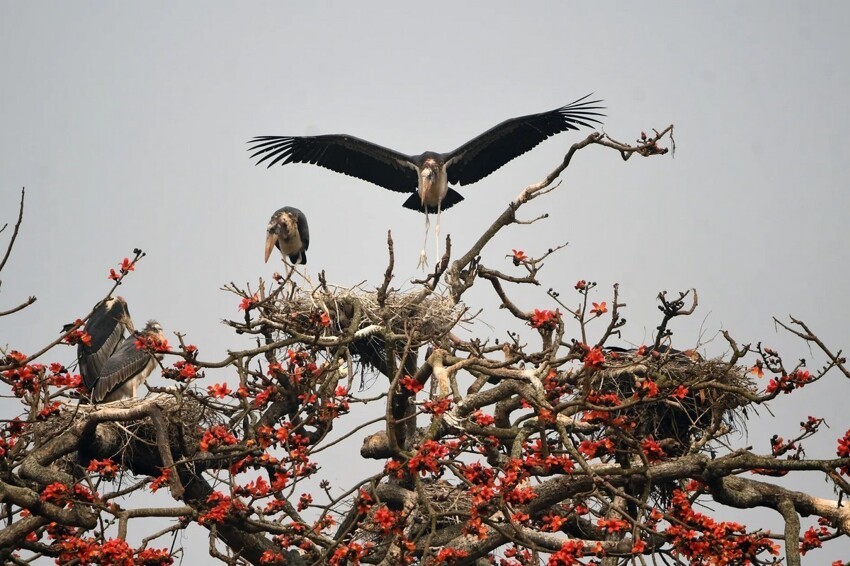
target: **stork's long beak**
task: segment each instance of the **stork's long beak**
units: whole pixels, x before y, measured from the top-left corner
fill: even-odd
[[[265,263],[267,263],[269,259],[271,253],[276,243],[278,238],[276,233],[268,233],[265,246]]]

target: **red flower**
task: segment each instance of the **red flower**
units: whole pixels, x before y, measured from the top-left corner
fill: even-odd
[[[309,507],[313,503],[313,499],[311,495],[307,493],[305,493],[300,496],[297,508],[298,511],[303,511]]]
[[[596,347],[590,349],[582,360],[586,367],[596,367],[604,363],[605,359],[604,354],[600,348]]]
[[[633,396],[637,398],[640,397],[657,397],[659,393],[659,389],[656,383],[648,378],[641,381],[638,385],[638,387]]]
[[[437,460],[443,458],[449,454],[449,448],[442,444],[433,440],[429,440],[424,442],[417,452],[417,454],[408,461],[408,467],[411,473],[420,473],[424,475],[429,471],[436,474],[441,471],[441,466]]]
[[[493,416],[485,413],[480,410],[476,410],[470,417],[480,426],[484,427],[489,426],[494,424],[495,420]]]
[[[231,394],[232,392],[229,388],[226,383],[221,383],[208,386],[208,394],[215,398],[223,398]]]
[[[257,305],[258,301],[258,295],[255,293],[251,298],[247,297],[243,298],[237,310],[243,310],[247,312],[252,309]]]
[[[152,549],[148,548],[141,551],[137,554],[135,563],[145,566],[169,566],[173,564],[173,560],[167,549]]]
[[[600,303],[593,302],[592,304],[593,308],[589,311],[597,316],[600,316],[608,311],[608,309],[604,301]]]
[[[119,466],[109,458],[101,460],[91,460],[87,468],[87,471],[98,474],[103,478],[107,480],[113,480],[119,470]]]
[[[452,404],[451,398],[447,397],[436,401],[426,401],[423,405],[423,409],[425,412],[433,414],[437,416],[441,415],[451,408]]]
[[[683,400],[688,393],[689,392],[688,388],[683,385],[679,385],[670,395],[675,398],[680,399],[678,400]]]
[[[654,462],[664,458],[665,454],[660,445],[656,442],[652,436],[649,436],[641,441],[641,448],[649,461]]]
[[[513,262],[515,266],[517,266],[524,262],[528,260],[528,256],[522,250],[512,249],[513,255]]]
[[[763,365],[762,363],[759,359],[755,364],[750,370],[750,374],[751,372],[759,378],[763,378],[764,374],[763,369]]]
[[[43,501],[55,504],[60,504],[68,497],[68,487],[63,484],[58,482],[54,482],[46,486],[41,493],[41,499]]]
[[[103,564],[126,565],[134,564],[133,559],[133,551],[130,547],[127,542],[121,539],[110,539],[101,546],[101,558],[100,562]]]
[[[373,520],[381,529],[385,533],[389,533],[394,527],[398,521],[398,515],[385,506],[382,506],[376,510],[373,516]]]
[[[550,310],[543,310],[535,309],[531,317],[530,325],[534,328],[543,329],[555,329],[560,321],[561,314],[559,310],[552,311]]]
[[[410,393],[415,394],[423,389],[424,385],[420,382],[409,375],[401,378],[399,382],[403,388],[410,392]]]
[[[162,471],[161,475],[156,478],[151,482],[150,487],[151,491],[155,492],[168,482],[170,478],[172,471],[170,468],[164,468],[160,470]]]
[[[282,562],[284,561],[284,557],[281,553],[277,553],[271,550],[267,550],[261,555],[260,560],[260,564],[269,564]]]
[[[611,533],[615,533],[618,532],[628,530],[629,524],[624,520],[616,518],[608,519],[601,518],[603,519],[599,519],[597,523],[599,527],[606,530]]]
[[[238,442],[237,438],[223,425],[215,425],[205,432],[199,444],[201,450],[206,452],[221,445],[233,445]]]
[[[450,548],[443,548],[438,554],[436,558],[436,564],[451,564],[461,560],[468,556],[468,552],[460,549]]]
[[[134,263],[125,257],[122,262],[118,263],[119,267],[120,273],[116,272],[114,269],[110,269],[110,274],[109,272],[108,278],[115,281],[119,280],[130,271],[134,271]]]
[[[54,415],[58,414],[60,411],[61,403],[57,401],[47,406],[40,411],[37,416],[37,420],[45,420]]]
[[[575,285],[575,289],[581,291],[586,289],[587,287],[587,282],[584,280],[579,280]]]

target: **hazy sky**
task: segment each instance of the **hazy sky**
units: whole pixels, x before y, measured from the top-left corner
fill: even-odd
[[[631,142],[644,130],[675,124],[676,156],[622,161],[616,152],[597,147],[579,152],[557,191],[527,207],[526,218],[549,211],[546,222],[512,228],[485,250],[484,264],[510,270],[505,254],[518,247],[533,255],[567,240],[571,245],[546,263],[541,289],[522,293],[521,308],[553,308],[543,289],[554,287],[567,296],[578,278],[599,282],[598,300],[610,300],[610,286],[619,281],[628,319],[623,338],[635,344],[647,341],[658,322],[656,293],[697,287],[701,302],[697,316],[674,327],[678,345],[687,347],[727,329],[742,343],[764,341],[792,359],[812,356],[804,346],[775,331],[771,315],[802,317],[835,349],[850,346],[847,250],[848,173],[849,5],[842,2],[599,3],[401,2],[231,3],[215,2],[73,3],[0,1],[0,224],[14,221],[21,186],[27,186],[27,211],[17,249],[2,275],[0,311],[36,294],[39,302],[17,316],[0,318],[0,343],[29,352],[54,338],[63,324],[81,316],[108,290],[107,271],[138,246],[148,254],[121,290],[136,321],[157,317],[168,331],[179,330],[211,361],[246,343],[218,322],[237,315],[238,298],[218,290],[225,283],[254,284],[282,267],[262,262],[265,224],[273,210],[288,204],[306,212],[311,226],[310,273],[325,269],[331,283],[379,285],[385,264],[386,230],[392,230],[397,246],[397,287],[414,276],[423,230],[422,216],[401,208],[403,195],[312,166],[254,167],[245,146],[252,136],[349,133],[407,153],[450,150],[506,118],[553,109],[590,92],[606,101],[605,132]],[[443,216],[443,230],[463,252],[523,187],[550,172],[582,133],[560,134],[472,187],[460,188],[466,200]],[[838,374],[771,407],[778,418],[751,422],[748,441],[766,452],[770,435],[793,436],[807,414],[826,417],[831,427],[807,451],[809,456],[834,457],[835,440],[848,428],[848,381]],[[503,337],[506,318],[491,308],[477,332]],[[824,563],[850,554],[834,544],[816,558]],[[703,347],[711,356],[724,352],[721,338]],[[488,293],[480,293],[482,305],[494,305]],[[811,487],[830,495],[819,478]],[[72,360],[70,348],[52,357]]]

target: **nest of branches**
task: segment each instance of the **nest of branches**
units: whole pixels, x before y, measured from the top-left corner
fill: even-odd
[[[742,369],[721,360],[705,360],[693,351],[681,352],[670,351],[666,353],[651,352],[647,355],[638,355],[634,352],[620,354],[614,359],[606,361],[605,367],[594,374],[591,388],[603,394],[613,394],[624,400],[639,398],[642,402],[618,411],[617,415],[635,423],[634,436],[638,438],[652,437],[671,446],[677,446],[677,450],[687,451],[694,439],[714,439],[745,428],[745,414],[742,408],[751,403],[749,397],[754,391],[752,383]],[[674,395],[653,395],[654,387]]]
[[[198,445],[201,429],[211,426],[216,414],[191,396],[180,399],[172,394],[160,393],[143,399],[127,400],[97,405],[71,404],[63,406],[58,415],[36,424],[34,430],[35,437],[46,440],[57,437],[72,430],[82,430],[78,452],[69,454],[60,462],[55,462],[63,469],[71,471],[78,465],[87,466],[90,460],[110,458],[134,474],[159,476],[162,460],[158,442],[166,442],[170,451],[175,456],[193,453]],[[113,409],[132,412],[139,411],[135,418],[123,418],[101,422],[95,426],[85,425],[97,411],[109,411]],[[153,407],[161,418],[163,436],[159,435],[153,418],[144,412]]]
[[[280,298],[265,305],[263,316],[279,324],[294,324],[309,332],[310,316],[318,311],[326,313],[333,324],[327,334],[332,335],[338,332],[367,330],[374,326],[382,327],[373,330],[406,336],[413,332],[423,335],[433,336],[445,333],[457,322],[462,308],[453,302],[450,297],[434,293],[424,293],[420,290],[408,292],[391,291],[380,297],[380,291],[366,291],[356,288],[325,287],[319,292],[300,291],[290,298]]]
[[[290,336],[325,347],[344,346],[362,366],[373,368],[392,378],[398,362],[414,364],[417,347],[450,331],[465,311],[464,307],[454,302],[450,297],[429,291],[418,290],[406,292],[391,290],[364,291],[358,288],[333,287],[325,285],[312,292],[298,291],[289,297],[277,297],[258,304],[262,317],[281,335]]]
[[[419,484],[417,492],[392,484],[383,484],[378,488],[380,499],[392,510],[405,512],[406,516],[406,523],[413,527],[404,534],[409,538],[416,538],[432,528],[432,519],[436,520],[436,528],[443,528],[460,524],[472,513],[473,507],[471,498],[467,489],[442,480],[423,479]],[[376,512],[381,509],[381,505],[374,505],[360,524],[359,538],[364,541],[379,544],[392,536],[375,516]],[[423,498],[427,503],[427,507],[422,504]]]

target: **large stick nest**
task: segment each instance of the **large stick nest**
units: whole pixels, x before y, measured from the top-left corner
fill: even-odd
[[[174,458],[178,459],[195,451],[202,431],[220,420],[215,411],[209,410],[191,396],[180,398],[168,393],[161,393],[141,399],[127,400],[96,405],[80,404],[67,404],[52,418],[35,424],[34,433],[36,438],[46,441],[82,424],[92,414],[101,410],[138,408],[154,402],[160,410],[164,421],[168,444]],[[92,435],[81,437],[77,454],[72,453],[56,464],[63,470],[72,471],[76,465],[86,466],[90,460],[110,458],[137,475],[159,475],[162,464],[157,443],[157,434],[151,418],[145,417],[126,420],[103,422],[97,425]]]
[[[290,298],[282,298],[264,304],[263,316],[279,324],[288,325],[309,322],[309,315],[318,311],[327,313],[333,324],[325,335],[334,335],[349,328],[352,322],[356,323],[355,331],[362,330],[374,325],[380,326],[384,331],[399,335],[407,335],[413,331],[420,336],[437,336],[449,331],[455,325],[464,307],[454,303],[450,297],[434,293],[426,293],[420,290],[408,292],[391,291],[387,293],[383,306],[379,302],[377,291],[364,291],[358,288],[327,287],[327,290],[312,292],[299,291]]]
[[[683,448],[689,447],[692,439],[702,437],[708,430],[716,438],[718,431],[727,434],[744,427],[745,414],[742,409],[751,403],[747,396],[755,391],[753,385],[744,370],[720,360],[705,360],[697,354],[671,351],[661,354],[638,356],[634,353],[623,353],[605,363],[605,367],[594,374],[591,388],[603,393],[613,393],[626,400],[642,395],[641,384],[651,379],[661,391],[673,391],[679,386],[687,387],[687,393],[680,399],[662,395],[656,399],[644,397],[645,402],[617,413],[636,423],[634,434],[639,439],[652,435],[656,440],[673,439]]]
[[[328,287],[312,292],[298,291],[289,297],[263,302],[260,307],[263,318],[272,322],[281,336],[300,336],[303,340],[338,339],[363,366],[373,368],[390,377],[394,375],[398,362],[412,366],[405,370],[409,373],[414,370],[416,349],[424,343],[437,339],[451,330],[465,311],[465,307],[452,301],[448,296],[421,290],[407,292],[389,291],[381,304],[378,291],[367,291],[357,288]],[[327,317],[325,323],[320,322],[322,315]],[[409,349],[405,360],[404,353],[409,344]]]

